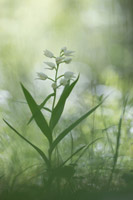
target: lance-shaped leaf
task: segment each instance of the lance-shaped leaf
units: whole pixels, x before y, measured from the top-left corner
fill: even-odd
[[[94,107],[81,117],[67,128],[61,133],[59,135],[54,141],[51,146],[50,150],[49,150],[51,154],[52,152],[59,142],[72,130],[83,120],[86,118],[96,110],[103,102],[104,101],[100,102],[97,106]]]
[[[35,101],[31,95],[25,87],[21,84],[22,89],[28,104],[33,116],[34,116],[34,119],[36,123],[45,136],[46,136],[50,143],[52,142],[52,136],[51,131],[43,115]]]
[[[41,110],[49,99],[53,96],[54,96],[54,93],[53,93],[49,95],[48,95],[44,101],[38,106],[39,110]],[[31,124],[30,123],[34,118],[34,117],[36,114],[35,112],[34,116],[32,114],[32,116],[28,122],[27,124]]]
[[[61,167],[62,166],[67,162],[78,153],[82,150],[84,151],[82,152],[78,158],[74,163],[75,165],[77,163],[80,158],[81,158],[88,148],[98,140],[102,138],[101,136],[100,138],[98,138],[94,140],[90,143],[88,145],[84,145],[81,147],[80,147],[72,154],[59,166]],[[84,149],[85,150],[83,150],[83,149]]]
[[[79,75],[76,80],[70,85],[66,85],[66,86],[63,91],[61,96],[56,106],[53,111],[50,121],[50,127],[52,131],[58,122],[61,116],[64,109],[65,103],[70,94],[73,89],[79,78]]]
[[[53,111],[47,107],[45,107],[41,108],[51,113]]]
[[[33,144],[23,136],[14,128],[5,120],[3,119],[6,124],[19,136],[34,148],[39,154],[45,162],[47,165],[48,166],[49,166],[49,162],[47,157],[46,156],[43,151]]]
[[[100,139],[104,138],[103,137],[99,137],[101,138],[98,138],[94,140],[86,146],[80,155],[74,163],[75,164],[76,164],[86,151],[90,146]]]
[[[72,154],[60,165],[61,168],[64,164],[65,166],[66,161],[67,162],[74,156],[79,152],[87,146],[85,145],[83,145],[83,146],[79,148]]]

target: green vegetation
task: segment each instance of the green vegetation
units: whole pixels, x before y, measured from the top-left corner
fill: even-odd
[[[66,136],[81,122],[95,111],[103,102],[102,101],[97,105],[91,109],[77,120],[69,126],[64,130],[54,139],[54,131],[55,127],[59,121],[64,109],[66,101],[79,78],[79,75],[76,80],[70,83],[74,76],[73,72],[66,72],[58,77],[59,68],[61,63],[69,64],[73,60],[69,57],[72,56],[73,51],[70,51],[65,47],[61,49],[59,57],[55,57],[52,52],[47,50],[43,53],[50,58],[55,58],[56,65],[52,62],[47,62],[50,70],[55,70],[55,78],[54,80],[43,73],[38,73],[39,79],[44,80],[48,79],[53,82],[52,86],[54,93],[47,96],[45,100],[41,104],[41,106],[36,104],[35,100],[33,98],[26,88],[21,84],[22,89],[26,99],[28,105],[31,111],[32,115],[28,123],[31,122],[31,119],[34,119],[37,125],[47,139],[48,141],[48,150],[47,155],[38,147],[33,144],[19,133],[18,131],[5,120],[4,121],[14,132],[29,144],[37,151],[44,161],[45,163],[44,167],[46,171],[45,184],[46,192],[51,192],[52,187],[52,183],[56,180],[59,185],[59,182],[55,179],[60,178],[64,178],[68,181],[74,175],[75,169],[74,170],[75,163],[71,163],[67,166],[66,163],[81,151],[85,150],[98,140],[97,138],[88,145],[84,145],[71,154],[65,161],[59,162],[56,166],[57,160],[59,161],[59,155],[53,163],[52,157],[54,150],[58,148],[57,146],[64,138]],[[46,103],[48,99],[53,96],[52,108],[45,109],[50,112],[51,116],[50,117],[49,124],[46,120],[44,116],[41,111],[44,107],[44,102]],[[58,90],[61,86],[65,86],[64,87],[63,91],[56,105],[57,88]],[[60,84],[58,82],[60,78]]]
[[[20,1],[12,0],[0,0],[0,7],[1,8],[0,17],[0,105],[0,200],[22,200],[26,199],[41,200],[70,199],[74,200],[87,199],[114,199],[124,199],[128,200],[133,199],[133,120],[133,72],[132,68],[133,64],[132,56],[133,46],[133,20],[133,4],[131,0],[81,0],[41,0],[37,1],[33,0],[26,0]],[[75,51],[71,51],[64,47],[60,50],[59,56],[58,54],[60,47],[65,45]],[[45,60],[42,51],[48,46],[52,51],[44,50]]]

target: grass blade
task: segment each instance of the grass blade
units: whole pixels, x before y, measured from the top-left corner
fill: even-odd
[[[33,116],[34,116],[34,119],[36,123],[45,136],[46,136],[50,143],[52,142],[52,136],[51,131],[43,115],[35,101],[31,95],[25,87],[21,84],[22,89],[28,104]]]
[[[75,164],[76,164],[86,151],[88,148],[98,140],[103,138],[104,137],[99,137],[101,138],[98,138],[94,140],[90,143],[89,143],[81,154],[78,158],[74,163]]]
[[[43,159],[47,165],[48,166],[49,166],[49,162],[47,157],[46,156],[43,151],[33,144],[19,133],[16,129],[11,126],[7,121],[3,119],[6,124],[19,136],[34,148],[40,155]]]
[[[118,131],[116,141],[116,147],[114,156],[112,169],[111,172],[108,183],[108,189],[109,189],[113,178],[114,172],[116,167],[119,154],[120,143],[121,137],[121,133],[122,123],[125,112],[126,107],[128,99],[127,97],[124,102],[123,110],[119,120],[118,127]]]
[[[67,128],[61,133],[60,134],[54,141],[52,145],[51,144],[50,152],[52,152],[59,142],[72,130],[82,121],[95,111],[103,102],[104,101],[100,102],[97,106],[94,107],[81,117]]]
[[[53,96],[54,96],[54,93],[53,93],[49,95],[48,95],[44,101],[38,106],[39,110],[41,110],[49,99]],[[36,115],[35,113],[33,117],[33,114],[32,116],[28,122],[27,124],[31,124],[30,123],[34,118],[35,114]]]
[[[66,161],[67,162],[74,156],[84,148],[87,146],[85,145],[83,145],[83,146],[79,148],[72,154],[60,165],[61,168],[64,164],[65,166]]]
[[[50,108],[45,107],[41,108],[51,113],[53,111],[49,109]]]
[[[50,127],[52,131],[58,122],[61,116],[64,109],[65,103],[68,97],[73,89],[79,78],[79,75],[76,80],[70,85],[67,85],[64,89],[64,91],[63,91],[61,96],[56,106],[53,111],[50,121]]]

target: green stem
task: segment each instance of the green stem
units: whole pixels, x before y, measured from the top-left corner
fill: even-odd
[[[121,137],[121,133],[122,123],[126,107],[126,106],[128,99],[129,98],[126,98],[124,104],[123,111],[120,118],[118,126],[118,130],[116,142],[116,148],[114,156],[112,169],[111,172],[108,183],[108,189],[110,189],[111,181],[112,183],[113,178],[117,163],[119,154],[120,143]]]
[[[64,75],[60,75],[59,77],[57,77],[56,81],[57,80],[62,77],[64,77]]]
[[[55,88],[54,91],[54,96],[52,105],[51,116],[52,114],[55,106],[56,98],[56,92],[57,88]],[[54,83],[57,84],[57,78],[58,74],[59,64],[57,64],[57,66],[55,76]],[[51,152],[49,152],[49,157],[50,169],[51,167]],[[49,148],[50,150],[51,146],[51,144]]]
[[[52,78],[48,77],[48,79],[54,82],[54,80]]]
[[[56,97],[56,89],[54,89],[54,97],[52,107],[52,113],[55,105]],[[57,82],[57,78],[59,66],[59,64],[57,64],[57,66],[56,70],[54,83],[56,84]]]
[[[112,153],[113,154],[114,154],[114,150],[112,144],[112,142],[109,136],[108,131],[106,124],[106,118],[104,118],[103,109],[103,105],[101,105],[101,115],[103,122],[103,124],[105,128],[104,130],[105,130],[106,135],[108,142],[109,145],[111,149]]]
[[[52,114],[55,106],[56,98],[56,92],[57,88],[55,88],[54,91],[54,96],[52,105],[51,116]],[[58,78],[58,73],[59,65],[58,63],[56,68],[55,66],[55,71],[56,71],[55,75],[55,79],[54,80],[52,79],[56,85],[57,83],[57,81],[59,77]],[[52,166],[51,167],[51,162],[52,152],[48,151],[49,166],[49,173],[50,173]],[[50,174],[49,180],[51,183],[51,176]],[[50,143],[49,150],[51,149],[51,145]],[[60,56],[62,56],[61,54]],[[55,56],[54,58],[56,58]],[[53,140],[53,137],[52,138]]]

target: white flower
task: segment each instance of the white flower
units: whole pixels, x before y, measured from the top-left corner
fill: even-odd
[[[68,81],[68,79],[64,78],[63,77],[60,81],[60,85],[64,85],[63,86],[67,85]]]
[[[68,80],[72,80],[70,79],[74,78],[74,73],[69,71],[68,71],[64,73],[64,78]]]
[[[54,56],[54,54],[50,51],[46,49],[44,52],[44,54],[46,57],[53,58]]]
[[[51,62],[43,62],[50,67],[49,69],[53,70],[55,68],[55,64]]]
[[[57,88],[57,84],[56,83],[52,83],[52,85],[51,85],[54,90]]]
[[[62,63],[62,62],[64,58],[65,57],[56,57],[56,63],[58,64]]]
[[[61,52],[63,52],[67,50],[67,47],[63,47],[62,49],[61,47]]]
[[[64,60],[65,63],[68,64],[72,61],[72,59],[68,57],[67,56]]]
[[[73,56],[71,54],[75,52],[73,51],[65,50],[64,53],[65,56]]]
[[[38,72],[37,74],[39,79],[44,80],[45,80],[49,77],[47,75],[41,72]]]

